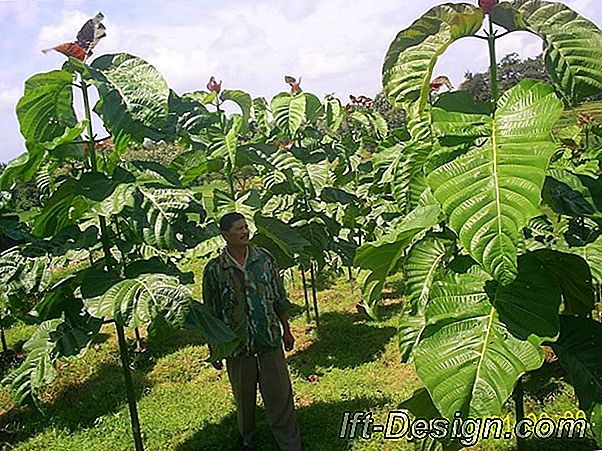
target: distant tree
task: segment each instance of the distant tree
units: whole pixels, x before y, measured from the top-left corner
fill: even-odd
[[[524,79],[529,78],[551,82],[544,65],[542,55],[532,58],[521,60],[517,53],[512,53],[505,56],[498,64],[499,88],[500,94],[506,91],[514,86]],[[459,89],[469,91],[475,99],[483,101],[489,100],[491,96],[489,77],[489,71],[475,74],[469,71],[465,73],[465,81],[460,85]]]

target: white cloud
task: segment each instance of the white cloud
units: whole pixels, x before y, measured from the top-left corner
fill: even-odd
[[[71,42],[75,41],[77,33],[89,18],[89,14],[73,9],[64,9],[61,14],[61,21],[57,24],[50,24],[43,27],[38,35],[38,41],[40,48],[48,48],[66,42]]]
[[[30,26],[36,22],[40,12],[40,5],[36,2],[28,2],[25,7],[22,1],[0,1],[0,22],[5,22],[8,24],[17,24],[20,26]]]
[[[0,111],[10,110],[11,108],[13,111],[17,103],[22,94],[21,89],[16,87],[0,87]]]

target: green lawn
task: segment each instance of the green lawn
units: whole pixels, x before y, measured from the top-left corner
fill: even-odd
[[[295,305],[292,323],[297,339],[296,349],[288,357],[303,440],[307,450],[380,450],[413,449],[411,444],[403,440],[386,442],[379,434],[368,440],[345,440],[337,438],[344,411],[372,411],[376,424],[384,423],[388,411],[396,409],[420,384],[411,364],[401,364],[395,336],[397,319],[402,304],[399,299],[388,299],[381,310],[382,322],[372,322],[355,309],[357,299],[346,282],[342,280],[333,288],[319,292],[321,311],[321,324],[319,329],[307,324],[302,307],[304,294],[298,289],[289,289]],[[16,408],[6,390],[0,390],[0,440],[4,449],[53,451],[58,450],[98,451],[131,450],[129,418],[115,338],[108,325],[102,337],[85,356],[62,362],[59,369],[60,376],[42,395],[42,413],[31,407]],[[135,382],[145,443],[148,450],[236,450],[237,436],[233,401],[225,371],[217,371],[203,361],[208,354],[198,337],[188,334],[163,343],[147,343],[147,350],[136,357]],[[543,407],[550,416],[577,410],[574,397],[554,365],[550,365],[550,370],[541,375],[537,384],[532,380],[527,382],[527,412],[541,412]],[[264,411],[260,406],[257,417],[257,450],[277,450],[267,425]],[[573,443],[551,442],[530,443],[530,449],[596,449],[592,442],[587,440]],[[28,327],[17,326],[8,331],[9,343],[16,346],[27,337]],[[491,441],[475,449],[512,449],[512,441]]]

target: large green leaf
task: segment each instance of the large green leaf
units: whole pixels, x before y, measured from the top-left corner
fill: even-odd
[[[170,166],[173,169],[178,173],[181,181],[184,186],[188,185],[199,177],[203,175],[220,171],[224,166],[224,161],[220,158],[209,158],[206,151],[198,149],[184,152],[178,155],[172,162]]]
[[[295,256],[302,253],[304,248],[310,246],[310,243],[294,228],[276,218],[266,217],[256,214],[254,218],[254,222],[258,232],[253,238],[253,241],[272,252],[276,259],[280,268],[285,269],[294,265],[294,260]]]
[[[141,142],[145,137],[159,140],[166,131],[168,123],[170,91],[164,78],[152,65],[137,57],[124,53],[104,55],[96,59],[89,68],[89,76],[98,90],[100,98],[94,109],[102,118],[107,129],[115,136],[124,133]]]
[[[223,90],[220,96],[223,101],[232,101],[236,103],[240,108],[242,113],[242,123],[241,130],[244,134],[248,129],[250,116],[252,105],[252,100],[251,96],[247,93],[243,91],[239,90]]]
[[[481,28],[483,21],[483,12],[475,6],[466,3],[454,4],[449,3],[437,6],[431,9],[409,27],[399,33],[391,44],[387,52],[382,70],[384,91],[395,106],[402,108],[413,102],[419,101],[420,105],[419,111],[422,111],[429,97],[432,72],[439,56],[455,41],[466,36],[472,36]]]
[[[72,127],[66,127],[61,135],[45,142],[40,143],[31,141],[26,143],[27,148],[27,152],[12,160],[4,169],[0,175],[0,189],[10,189],[17,180],[24,182],[30,181],[39,171],[43,163],[48,161],[48,156],[55,157],[61,156],[56,153],[60,149],[66,150],[71,142],[79,139],[88,121],[83,120]]]
[[[294,137],[297,131],[301,125],[306,115],[306,107],[307,101],[304,93],[294,94],[284,93],[280,93],[273,98],[271,102],[271,110],[277,127],[289,136]]]
[[[38,216],[36,216],[34,222],[33,233],[41,237],[48,237],[56,234],[69,225],[74,224],[87,213],[94,213],[103,215],[116,214],[127,205],[133,203],[132,190],[127,190],[125,184],[119,185],[113,180],[100,173],[82,173],[79,179],[67,179],[52,195]],[[120,186],[119,190],[115,189]]]
[[[579,408],[586,412],[590,421],[592,431],[598,444],[602,444],[602,417],[600,416],[602,403],[602,359],[600,351],[602,347],[602,324],[591,319],[573,316],[561,315],[560,320],[560,334],[557,341],[552,346],[561,364],[565,369],[574,388],[579,402]]]
[[[553,341],[558,333],[558,311],[560,300],[560,291],[552,274],[534,256],[524,255],[519,259],[517,278],[510,284],[505,286],[490,279],[489,275],[475,265],[462,275],[450,272],[434,284],[426,311],[427,327],[420,342],[415,349],[414,358],[417,373],[429,391],[436,406],[444,417],[451,418],[458,411],[467,416],[478,417],[498,416],[519,377],[527,371],[539,368],[543,362],[543,352],[540,346],[543,341]]]
[[[231,171],[236,165],[236,160],[238,145],[238,135],[243,124],[241,116],[237,115],[233,115],[230,119],[228,123],[229,126],[225,132],[216,127],[209,129],[209,138],[211,142],[210,146],[211,158],[223,158],[229,161],[229,166]]]
[[[591,271],[587,262],[581,257],[577,255],[548,249],[542,249],[533,252],[533,255],[541,261],[554,275],[561,290],[564,307],[563,313],[587,316],[591,315],[595,302]]]
[[[570,216],[588,216],[596,218],[602,218],[602,184],[599,179],[595,179],[585,175],[577,175],[563,169],[549,169],[545,182],[544,187],[543,197],[547,204],[557,213]]]
[[[386,235],[374,242],[366,243],[356,250],[354,266],[364,269],[362,288],[364,300],[370,311],[374,311],[374,306],[381,297],[381,293],[387,276],[398,265],[400,260],[404,257],[406,249],[417,234],[437,224],[441,213],[438,206],[424,206],[416,209]]]
[[[194,329],[202,331],[204,339],[209,345],[210,355],[207,360],[211,362],[229,357],[239,344],[238,338],[234,332],[222,321],[213,316],[210,309],[207,305],[192,301],[185,325],[186,329]]]
[[[563,93],[573,101],[577,102],[602,90],[602,33],[597,25],[581,16],[563,3],[538,0],[518,0],[513,3],[503,2],[492,10],[492,19],[497,23],[511,30],[522,30],[529,31],[541,37],[544,42],[544,56],[546,67],[552,78],[560,87]]]
[[[170,130],[174,135],[185,139],[189,142],[197,144],[202,140],[201,136],[205,129],[216,121],[218,115],[209,113],[204,104],[198,97],[197,93],[193,92],[184,94],[179,96],[171,90],[169,100]]]
[[[539,214],[542,187],[549,160],[555,148],[550,135],[551,130],[562,111],[562,104],[547,84],[530,80],[524,80],[501,97],[494,118],[481,114],[470,114],[439,109],[433,111],[433,127],[441,137],[475,138],[475,134],[479,134],[479,142],[469,152],[438,168],[428,176],[427,181],[437,199],[441,204],[451,227],[458,235],[460,242],[477,262],[502,283],[510,283],[516,275],[516,253],[521,231],[531,218]]]
[[[146,243],[158,248],[170,250],[179,248],[185,237],[180,237],[184,230],[188,230],[187,212],[194,210],[204,218],[204,212],[201,207],[196,201],[193,192],[185,189],[142,187],[137,187],[141,197],[141,202],[135,206],[134,225]]]
[[[602,284],[602,237],[599,237],[594,241],[583,246],[573,247],[568,247],[561,249],[564,251],[573,253],[578,255],[585,259],[589,265],[593,279],[598,284]]]
[[[314,198],[320,195],[324,188],[332,185],[329,163],[326,159],[316,163],[305,162],[295,157],[292,153],[280,149],[272,158],[270,162],[276,167],[277,171],[272,171],[272,176],[279,174],[286,180],[295,184],[300,191],[310,198]]]
[[[133,327],[149,326],[149,333],[157,337],[181,329],[200,329],[208,343],[216,348],[220,354],[219,358],[226,357],[236,345],[236,335],[222,322],[213,316],[192,298],[192,292],[182,284],[178,276],[168,275],[173,269],[165,268],[164,272],[146,273],[140,272],[139,268],[128,272],[133,273],[131,278],[121,279],[107,273],[101,275],[91,272],[82,285],[82,293],[88,314],[98,318],[111,318],[121,325]],[[139,266],[145,262],[135,262]]]
[[[40,323],[28,341],[24,345],[22,349],[28,353],[25,361],[16,369],[11,372],[1,383],[10,385],[16,400],[19,405],[37,395],[39,389],[53,381],[56,376],[55,362],[57,358],[76,355],[89,344],[100,328],[101,322],[87,316],[82,316],[78,318],[58,318]]]
[[[413,349],[420,340],[426,325],[425,311],[428,303],[430,293],[439,271],[451,256],[453,245],[452,241],[433,237],[429,237],[418,242],[413,245],[403,263],[403,269],[405,285],[404,296],[406,304],[400,318],[398,329],[398,337],[402,361],[406,362],[410,360]]]
[[[77,121],[73,105],[73,98],[72,85],[74,81],[74,74],[61,70],[56,70],[47,73],[37,74],[31,77],[26,81],[24,94],[17,104],[16,110],[22,134],[26,141],[37,143],[47,142],[64,134],[67,128],[74,127]]]
[[[59,319],[54,319],[40,324],[29,339],[24,345],[23,349],[27,352],[27,356],[25,360],[21,365],[2,380],[2,384],[10,385],[14,395],[17,404],[22,404],[36,394],[41,387],[53,381],[56,376],[56,371],[51,353],[53,345],[50,335],[62,321]]]
[[[179,281],[177,277],[158,273],[142,274],[134,278],[122,280],[114,284],[100,296],[85,299],[85,306],[89,313],[94,317],[113,319],[121,325],[132,327],[139,327],[150,324],[157,315],[161,314],[178,326],[183,327],[186,317],[183,310],[185,304],[192,301],[191,293]],[[92,283],[92,278],[83,283]]]

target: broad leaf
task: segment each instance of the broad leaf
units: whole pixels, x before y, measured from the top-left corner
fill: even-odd
[[[533,255],[541,261],[547,269],[553,273],[561,290],[564,307],[563,313],[587,316],[591,315],[595,303],[591,272],[588,263],[578,255],[546,249],[534,251]]]
[[[23,349],[27,352],[27,356],[25,360],[21,365],[2,380],[2,384],[10,385],[14,395],[17,404],[22,404],[31,399],[31,396],[35,396],[40,388],[53,381],[56,376],[56,372],[52,355],[53,344],[50,335],[62,321],[59,319],[55,319],[41,323],[33,333],[29,340],[24,344]]]
[[[556,169],[549,170],[545,181],[543,197],[547,204],[557,213],[570,216],[588,216],[596,218],[602,218],[602,184],[600,180],[584,175],[576,175],[566,170]]]
[[[172,161],[170,167],[172,168],[179,174],[181,182],[184,186],[187,186],[199,177],[203,175],[220,171],[224,165],[223,159],[219,158],[212,159],[208,158],[206,150],[191,150],[180,154]]]
[[[10,189],[17,180],[24,182],[30,181],[35,176],[39,173],[40,166],[47,160],[49,155],[56,158],[61,156],[56,153],[59,149],[65,150],[71,143],[79,138],[87,123],[86,121],[81,121],[71,128],[67,127],[61,135],[49,141],[41,143],[31,142],[26,142],[27,152],[12,160],[4,169],[0,175],[0,189]]]
[[[573,253],[578,255],[585,259],[589,265],[593,279],[598,284],[602,284],[602,238],[597,238],[596,240],[583,246],[575,247],[568,247],[561,249],[564,251]]]
[[[144,187],[139,187],[138,191],[141,196],[141,202],[135,206],[134,223],[136,229],[146,243],[157,248],[171,250],[180,248],[186,237],[181,236],[188,228],[187,212],[193,212],[200,213],[203,220],[205,214],[201,206],[197,204],[192,191],[184,189]]]
[[[252,105],[252,100],[251,96],[247,93],[243,91],[239,90],[223,90],[220,96],[223,101],[232,101],[236,103],[240,108],[242,113],[242,123],[241,130],[244,134],[248,129],[250,116]]]
[[[102,117],[104,124],[114,136],[124,133],[141,142],[146,137],[158,140],[162,138],[168,124],[170,91],[163,77],[152,65],[137,57],[124,53],[109,55],[104,55],[96,59],[89,69],[89,76],[98,90],[100,98],[94,109]]]
[[[170,117],[169,121],[171,129],[170,132],[176,135],[196,144],[201,141],[200,136],[208,126],[212,125],[216,121],[216,116],[208,112],[203,103],[194,92],[190,93],[186,93],[180,96],[171,91],[169,101],[169,113]]]
[[[544,42],[544,58],[547,69],[552,78],[560,87],[563,93],[575,103],[589,96],[599,93],[602,88],[602,32],[594,23],[584,18],[561,2],[552,2],[540,0],[518,0],[513,3],[504,2],[492,10],[492,19],[497,23],[511,30],[522,30],[529,31],[541,37]]]
[[[161,314],[176,325],[183,327],[186,318],[184,309],[186,304],[192,301],[190,292],[182,285],[176,277],[163,274],[142,274],[135,278],[122,280],[113,285],[100,296],[91,298],[85,299],[85,305],[88,311],[92,316],[113,319],[123,326],[140,327],[149,324],[156,316]]]
[[[311,245],[297,230],[276,218],[266,217],[256,214],[254,220],[255,225],[257,228],[258,234],[253,237],[253,241],[258,243],[274,254],[278,264],[281,269],[285,269],[294,265],[294,260],[295,256],[302,253],[305,248]]]
[[[410,360],[413,349],[420,340],[426,325],[425,311],[428,303],[430,292],[436,279],[438,272],[450,258],[453,247],[451,241],[434,237],[429,237],[413,245],[403,263],[403,269],[405,285],[404,296],[406,304],[400,318],[398,329],[399,344],[402,361],[406,362]]]
[[[417,373],[429,391],[436,406],[444,417],[451,418],[458,411],[467,416],[474,417],[498,416],[519,377],[527,371],[539,368],[543,362],[542,342],[554,340],[558,333],[558,311],[560,300],[560,291],[552,274],[533,256],[525,255],[519,259],[518,276],[511,284],[504,286],[498,282],[490,280],[489,275],[475,265],[465,274],[449,273],[438,281],[432,290],[426,312],[427,328],[415,350],[414,357]]]
[[[540,195],[549,160],[555,149],[550,133],[563,108],[561,103],[547,84],[525,79],[501,97],[494,117],[441,110],[433,111],[434,120],[433,127],[440,136],[474,139],[477,132],[481,141],[467,153],[438,168],[428,176],[427,181],[437,199],[441,204],[451,227],[458,235],[461,244],[467,249],[471,256],[499,281],[508,284],[516,277],[516,258],[519,233],[531,218],[539,214]]]
[[[271,110],[277,127],[290,137],[294,137],[297,131],[301,125],[305,117],[306,111],[306,96],[302,93],[297,94],[281,93],[273,98],[271,102]]]
[[[388,49],[382,70],[384,91],[395,106],[402,108],[408,104],[418,101],[420,105],[419,111],[423,110],[429,97],[432,72],[439,56],[455,41],[466,36],[472,36],[481,28],[483,21],[483,13],[478,7],[464,3],[439,5],[431,9],[409,27],[398,34]]]
[[[420,232],[428,229],[438,223],[441,211],[438,206],[419,207],[409,215],[396,227],[377,241],[366,243],[356,250],[354,266],[367,270],[364,274],[362,288],[364,301],[370,309],[374,311],[374,305],[380,298],[386,278],[404,256],[406,249],[411,243],[414,237]]]
[[[72,85],[74,81],[74,75],[68,71],[56,70],[51,72],[34,75],[26,81],[24,94],[18,103],[16,109],[21,131],[26,141],[34,143],[42,143],[50,141],[62,135],[67,129],[76,125],[77,121],[73,105],[73,98]]]

